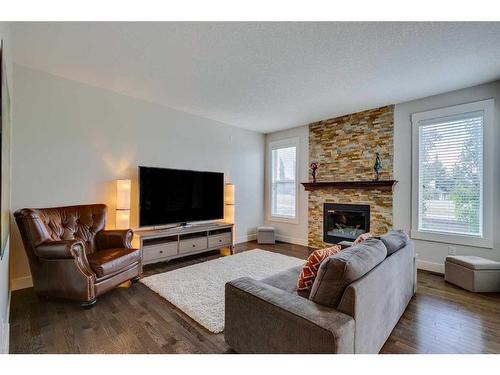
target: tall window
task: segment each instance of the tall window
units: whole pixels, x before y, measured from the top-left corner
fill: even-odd
[[[448,236],[447,242],[450,237],[467,237],[471,239],[483,239],[485,235],[484,217],[485,203],[484,195],[485,189],[484,149],[485,143],[486,107],[478,105],[480,102],[413,115],[414,139],[414,152],[416,156],[414,163],[414,196],[416,200],[414,228],[416,232]]]
[[[270,156],[271,166],[270,170],[271,174],[270,179],[271,184],[270,201],[270,211],[271,219],[295,220],[297,216],[297,159],[298,139],[291,139],[270,143]]]

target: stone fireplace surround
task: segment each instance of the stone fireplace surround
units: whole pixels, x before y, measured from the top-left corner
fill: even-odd
[[[375,152],[379,152],[382,163],[381,180],[393,180],[393,119],[394,105],[378,108],[309,124],[309,161],[318,163],[317,182],[330,181],[371,181],[376,177],[373,168],[375,158]],[[308,208],[308,245],[315,248],[325,247],[329,245],[323,238],[323,227],[324,203],[349,204],[362,204],[370,206],[370,232],[380,235],[392,228],[392,189],[384,189],[376,187],[354,188],[347,186],[317,186],[313,189],[309,189]]]

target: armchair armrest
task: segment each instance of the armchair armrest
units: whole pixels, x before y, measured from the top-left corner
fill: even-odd
[[[104,230],[97,233],[95,238],[97,250],[101,250],[113,248],[131,248],[131,242],[133,234],[133,230],[127,229],[125,230]]]
[[[42,243],[34,248],[34,252],[38,257],[46,259],[69,259],[74,258],[82,253],[84,247],[83,243],[79,240],[60,240],[58,241],[47,241]]]
[[[229,346],[240,353],[354,353],[354,320],[349,316],[329,307],[319,305],[298,295],[274,287],[257,280],[245,277],[228,282],[225,287],[225,339]]]
[[[66,298],[75,299],[81,301],[92,301],[95,297],[95,283],[96,275],[90,266],[87,259],[83,242],[79,240],[62,240],[58,241],[46,241],[33,248],[35,254],[43,264],[42,267],[43,271],[38,276],[38,287],[35,283],[35,290],[43,295],[49,295]]]

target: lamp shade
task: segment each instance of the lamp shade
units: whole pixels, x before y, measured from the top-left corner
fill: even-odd
[[[224,204],[227,205],[234,205],[235,200],[234,193],[235,193],[234,188],[234,184],[225,184],[224,195]]]
[[[117,179],[116,182],[116,210],[130,210],[131,183],[131,180],[127,179]]]
[[[235,217],[235,206],[234,208],[235,202],[235,194],[234,185],[232,184],[225,184],[224,191],[224,222],[229,223],[234,223]]]
[[[224,208],[224,220],[223,220],[225,223],[229,223],[234,224],[235,216],[235,209],[234,205],[225,205]]]
[[[115,228],[118,229],[129,229],[130,227],[130,211],[128,210],[116,210],[116,219]]]

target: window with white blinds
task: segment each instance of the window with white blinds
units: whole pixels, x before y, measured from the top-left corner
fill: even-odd
[[[494,151],[495,133],[494,120],[495,104],[493,98],[484,100],[440,108],[412,114],[412,174],[411,236],[415,239],[493,249],[493,206],[495,190],[494,181]]]
[[[270,213],[272,218],[294,219],[298,216],[296,215],[297,197],[297,150],[298,146],[296,140],[288,140],[271,143],[270,146],[271,172]]]
[[[483,199],[483,141],[484,111],[476,111],[438,118],[427,119],[418,121],[418,230],[481,237],[483,233],[482,217]]]

